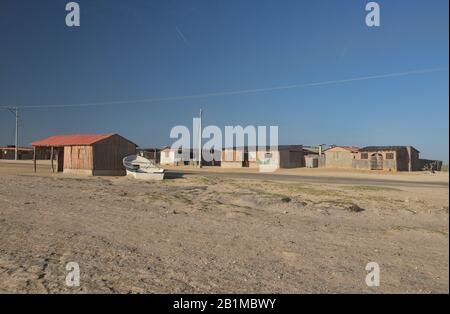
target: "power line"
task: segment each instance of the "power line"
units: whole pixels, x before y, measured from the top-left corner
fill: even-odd
[[[360,81],[389,78],[399,77],[437,72],[448,71],[448,66],[446,67],[441,67],[417,70],[366,76],[335,80],[288,85],[270,87],[266,88],[249,89],[230,91],[224,91],[209,93],[190,95],[155,98],[138,99],[134,100],[113,101],[99,102],[72,104],[58,105],[38,105],[22,106],[19,108],[29,109],[52,108],[86,107],[115,105],[126,104],[151,103],[157,102],[181,100],[194,99],[223,96],[249,94],[254,93],[301,88],[321,86],[346,83]],[[7,107],[3,107],[4,110]]]
[[[5,109],[9,111],[14,115],[15,119],[15,158],[14,158],[17,162],[18,158],[18,154],[19,138],[19,107],[6,107],[2,108]]]

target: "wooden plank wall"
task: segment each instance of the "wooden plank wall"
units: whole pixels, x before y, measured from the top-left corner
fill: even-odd
[[[136,146],[132,143],[121,137],[122,136],[115,135],[98,143],[94,144],[93,148],[94,152],[94,170],[124,170],[124,167],[122,161],[125,156],[136,154]]]
[[[80,169],[93,170],[93,150],[92,146],[66,146],[64,149],[64,169]]]

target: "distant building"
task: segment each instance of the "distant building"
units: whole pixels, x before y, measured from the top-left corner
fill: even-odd
[[[0,159],[9,160],[14,160],[15,158],[15,147],[14,145],[10,145],[5,147],[0,147]],[[31,160],[33,157],[33,149],[31,148],[19,147],[18,150],[18,160]]]
[[[305,161],[305,167],[308,168],[312,168],[325,167],[325,156],[322,151],[322,146],[303,146],[304,157]]]
[[[325,150],[325,167],[330,168],[353,168],[353,162],[357,155],[359,148],[351,146],[335,146]]]
[[[137,154],[152,161],[156,164],[159,164],[160,162],[161,149],[159,148],[138,148],[137,150]]]
[[[241,147],[225,148],[222,150],[221,163],[221,167],[228,168],[261,168],[269,165],[276,168],[290,168],[305,167],[305,160],[304,158],[305,152],[302,145],[280,145],[276,147]]]
[[[305,160],[305,167],[310,168],[318,168],[320,165],[320,158],[318,154],[313,154],[309,155],[306,155],[304,156]]]
[[[420,164],[420,170],[433,171],[441,171],[442,169],[443,162],[439,160],[420,159],[419,158]]]
[[[163,165],[181,166],[192,165],[198,165],[198,151],[192,148],[188,149],[178,148],[166,147],[161,149],[160,154],[160,164]],[[213,149],[209,152],[207,151],[203,151],[202,160],[202,166],[220,166],[220,153],[215,153]],[[215,156],[214,160],[206,160],[205,156],[209,153]]]
[[[184,149],[180,147],[178,149],[170,147],[166,147],[161,149],[160,154],[160,165],[172,165],[174,166],[189,165],[194,163],[194,156],[193,149]]]
[[[417,171],[421,170],[418,150],[411,146],[369,146],[360,149],[358,154],[356,155],[356,159],[354,163],[354,168],[361,169],[379,170],[400,171]]]
[[[405,171],[417,171],[422,170],[422,166],[423,162],[419,159],[419,151],[411,146],[369,146],[362,148],[343,146],[335,146],[325,151],[326,160],[325,163],[327,168],[349,168],[371,170]]]
[[[123,158],[136,153],[136,144],[117,134],[98,134],[94,135],[62,135],[54,136],[31,143],[37,152],[41,150],[46,150],[50,149],[51,153],[52,167],[52,171],[62,171],[66,173],[72,173],[94,175],[125,175],[126,171],[122,163]],[[54,160],[56,160],[56,165],[54,165]]]
[[[223,148],[221,156],[221,167],[226,168],[240,168],[244,167],[249,168],[254,168],[258,167],[257,160],[257,147],[231,147],[229,148]]]

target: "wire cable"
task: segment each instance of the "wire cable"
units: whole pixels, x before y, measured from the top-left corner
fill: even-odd
[[[115,105],[129,104],[150,103],[170,101],[196,99],[224,96],[248,94],[284,90],[301,88],[322,86],[345,83],[379,79],[399,77],[422,74],[438,72],[448,71],[448,66],[446,67],[440,67],[417,70],[408,71],[366,76],[335,80],[288,85],[270,87],[264,88],[248,89],[229,91],[224,91],[200,94],[166,97],[129,100],[110,101],[73,104],[51,105],[38,105],[18,106],[22,109],[59,108],[82,107],[104,106]],[[9,108],[6,106],[0,108],[3,109]]]

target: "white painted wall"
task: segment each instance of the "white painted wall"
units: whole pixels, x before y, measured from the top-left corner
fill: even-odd
[[[175,151],[171,150],[163,150],[162,152],[161,150],[160,160],[160,164],[165,165],[173,165],[175,162]]]

